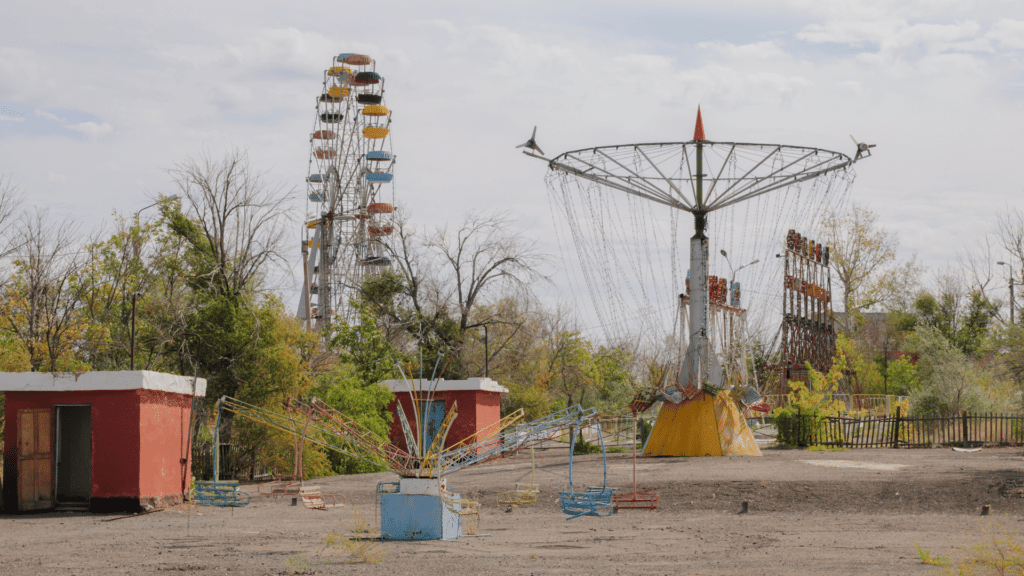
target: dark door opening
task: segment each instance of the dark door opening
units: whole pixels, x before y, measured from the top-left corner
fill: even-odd
[[[72,406],[56,406],[56,498],[58,504],[88,504],[91,496],[91,405],[74,405]]]

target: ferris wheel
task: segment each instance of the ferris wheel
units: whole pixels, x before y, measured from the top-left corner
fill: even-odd
[[[384,79],[375,71],[375,61],[367,55],[344,53],[334,58],[330,67],[324,71],[323,89],[316,102],[316,112],[310,138],[309,168],[307,178],[307,217],[304,224],[302,249],[303,253],[304,279],[298,310],[298,317],[319,330],[335,319],[352,323],[356,318],[349,304],[368,276],[378,274],[391,265],[381,240],[394,230],[392,219],[394,196],[393,177],[394,159],[390,137],[391,113],[384,100]]]

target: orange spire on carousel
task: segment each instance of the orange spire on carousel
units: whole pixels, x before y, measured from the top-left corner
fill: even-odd
[[[698,109],[694,134],[693,139],[695,141],[702,141],[706,140],[705,133],[702,121],[700,108],[698,105]]]

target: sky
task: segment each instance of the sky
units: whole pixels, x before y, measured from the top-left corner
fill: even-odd
[[[821,0],[566,2],[267,2],[262,0],[147,4],[101,1],[14,2],[0,14],[0,173],[26,194],[29,205],[49,207],[56,220],[70,214],[86,232],[110,223],[113,212],[130,213],[175,190],[166,171],[189,157],[241,148],[271,180],[294,188],[297,219],[307,210],[302,192],[309,162],[309,135],[325,69],[339,52],[370,54],[386,83],[396,164],[395,193],[416,224],[429,227],[459,222],[467,211],[512,210],[524,232],[551,254],[558,251],[543,164],[515,150],[537,125],[537,140],[549,157],[567,150],[607,144],[690,140],[698,104],[709,140],[780,143],[855,152],[850,136],[877,145],[871,158],[858,164],[852,199],[879,213],[879,223],[900,233],[902,260],[914,254],[933,270],[955,259],[955,252],[992,229],[998,214],[1009,206],[1024,209],[1024,3],[998,0],[838,1]],[[567,289],[555,265],[553,291]]]

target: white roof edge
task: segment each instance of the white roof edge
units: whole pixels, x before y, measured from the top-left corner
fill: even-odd
[[[53,392],[130,390],[143,389],[188,395],[192,393],[193,377],[183,376],[150,371],[101,371],[100,372],[66,373],[25,372],[13,373],[0,373],[0,392]],[[205,379],[197,378],[195,385],[195,395],[199,397],[205,396],[207,383]]]
[[[386,380],[379,383],[395,393],[410,392],[410,385],[420,391],[427,391],[432,390],[436,392],[457,391],[484,391],[502,393],[509,393],[508,389],[502,386],[494,380],[487,378],[472,378],[464,380],[449,380],[439,379],[435,381],[424,379],[402,380]]]

